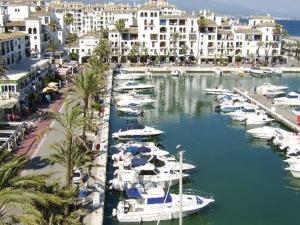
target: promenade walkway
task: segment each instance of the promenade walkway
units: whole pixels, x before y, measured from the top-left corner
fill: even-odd
[[[47,110],[52,110],[58,112],[61,107],[62,107],[64,99],[64,95],[60,94],[49,106],[44,105],[40,111],[40,113],[33,115],[30,120],[33,124],[33,126],[30,132],[30,133],[25,136],[24,140],[22,140],[21,144],[15,151],[16,155],[26,154],[27,158],[31,158],[34,153],[36,152],[39,142],[42,140],[43,136],[47,131],[49,127],[52,120],[46,117]]]

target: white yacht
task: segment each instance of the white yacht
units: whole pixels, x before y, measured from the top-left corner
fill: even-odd
[[[135,188],[127,189],[126,192],[129,199],[119,202],[117,208],[113,210],[113,216],[116,216],[118,221],[121,223],[133,223],[152,222],[176,219],[178,219],[180,215],[180,195],[176,194],[171,194],[167,193],[161,188],[155,187],[157,188],[151,188],[146,190],[141,188],[137,189]],[[200,196],[183,194],[181,195],[182,199],[182,216],[184,217],[197,212],[214,202],[214,198],[205,198]]]
[[[179,69],[175,69],[171,71],[171,75],[173,76],[180,77],[178,76],[183,76],[187,73],[184,71]]]
[[[121,72],[114,77],[118,80],[140,80],[145,78],[145,74],[139,73],[133,73],[129,72],[126,70],[121,70],[119,71]]]
[[[292,176],[296,178],[300,178],[300,166],[298,163],[297,165],[291,166],[290,166],[284,169],[286,170],[290,172],[291,172]]]
[[[140,138],[142,139],[154,137],[161,135],[163,132],[154,128],[146,126],[139,124],[128,124],[127,126],[112,134],[112,137],[116,139],[123,140],[128,140],[134,138]]]
[[[278,147],[278,148],[282,150],[290,148],[293,146],[296,146],[300,144],[300,136],[294,133],[288,132],[289,133],[284,133],[280,135],[275,136],[275,138],[273,140],[273,144]]]
[[[269,118],[267,114],[263,113],[261,114],[254,114],[248,115],[245,121],[246,123],[246,125],[264,125],[270,122],[274,121],[274,119]]]
[[[285,97],[281,97],[273,99],[274,106],[275,105],[285,105],[296,106],[300,106],[300,93],[296,92],[291,92]]]
[[[163,188],[168,187],[170,181],[172,185],[178,184],[180,178],[180,174],[173,169],[165,168],[155,168],[155,166],[151,164],[146,164],[146,165],[133,168],[121,168],[117,169],[114,173],[114,178],[109,182],[110,186],[110,189],[118,190],[122,191],[130,188],[148,184],[154,183],[159,186]],[[188,177],[188,174],[183,174],[182,177]]]
[[[252,67],[249,71],[250,75],[254,76],[255,77],[263,77],[265,75],[263,70],[261,68],[257,67]]]
[[[123,107],[127,107],[131,105],[132,106],[141,106],[150,105],[156,102],[157,101],[150,98],[145,97],[141,98],[127,97],[129,98],[122,98],[116,102],[117,106]]]
[[[245,106],[241,109],[236,111],[227,113],[233,120],[240,121],[245,121],[249,115],[252,115],[257,114],[263,112],[262,110],[258,110],[256,105],[248,105],[246,106]]]
[[[224,101],[220,103],[220,104],[215,107],[215,110],[220,112],[227,113],[228,113],[243,109],[244,107],[248,107],[253,106],[253,105],[247,102],[236,100],[231,100],[227,101]]]
[[[144,91],[148,90],[149,91],[154,89],[154,86],[152,85],[142,84],[138,82],[134,81],[128,81],[122,84],[115,88],[117,89],[114,90],[119,91],[128,91],[135,90]]]
[[[300,156],[294,156],[296,157],[292,157],[288,158],[285,160],[283,161],[286,163],[290,166],[300,165]]]
[[[115,148],[116,148],[120,151],[128,150],[130,148],[139,148],[144,147],[149,148],[154,151],[157,151],[162,150],[159,145],[158,143],[150,142],[143,142],[136,140],[130,140],[130,141],[123,143],[119,143],[113,146]],[[167,153],[169,152],[165,151],[163,152],[167,152]]]
[[[265,68],[264,70],[263,68],[263,73],[267,75],[278,75],[278,76],[282,75],[282,70],[281,70],[277,68]]]
[[[255,128],[247,130],[247,133],[256,138],[268,140],[274,139],[276,136],[286,134],[290,132],[284,130],[280,128],[277,128],[269,126],[265,126],[263,127]]]
[[[300,116],[300,107],[296,107],[292,110],[292,114],[293,112],[296,116]]]
[[[273,85],[269,83],[264,83],[264,84],[258,87],[257,88],[257,93],[264,95],[268,97],[276,97],[285,94],[288,88],[287,86],[279,86]]]
[[[116,110],[121,113],[129,116],[139,116],[143,114],[143,110],[136,107],[132,107],[131,105],[128,105],[128,107],[117,107]],[[134,106],[136,106],[135,104]]]
[[[212,88],[207,88],[202,90],[204,93],[214,95],[222,95],[231,94],[232,92],[230,90],[224,89],[222,85],[218,86],[220,87]]]
[[[127,167],[134,168],[139,166],[143,166],[149,163],[154,165],[157,168],[169,168],[179,172],[180,168],[180,164],[174,157],[168,156],[147,155],[142,155],[138,157],[137,156],[129,155],[123,155],[123,157],[119,158],[117,159],[119,160],[114,160],[113,166],[116,167]],[[185,171],[194,169],[195,167],[194,165],[186,163],[182,163],[182,170]]]
[[[165,156],[169,155],[169,152],[162,150],[155,146],[151,147],[142,146],[136,147],[138,146],[129,146],[129,147],[123,150],[118,153],[112,155],[112,160],[115,161],[122,161],[128,159],[129,157],[145,155],[146,156],[150,155],[161,156]]]

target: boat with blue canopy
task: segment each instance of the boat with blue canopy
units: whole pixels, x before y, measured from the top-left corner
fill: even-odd
[[[178,204],[180,200],[180,195],[167,193],[160,187],[153,187],[149,188],[130,188],[126,190],[127,199],[123,201],[120,201],[116,209],[113,210],[113,216],[116,216],[119,222],[123,223],[132,223],[151,222],[161,220],[165,220],[178,219],[179,217],[180,205]],[[184,217],[197,212],[214,202],[214,198],[206,198],[198,195],[184,194],[182,196],[182,216]]]

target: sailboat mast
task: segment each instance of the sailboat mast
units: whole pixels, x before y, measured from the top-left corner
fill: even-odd
[[[179,220],[179,225],[182,225],[182,171],[183,155],[183,150],[180,150],[179,154],[180,158],[180,180],[179,184],[180,200],[180,205]]]

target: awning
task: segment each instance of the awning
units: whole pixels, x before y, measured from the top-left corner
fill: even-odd
[[[134,154],[145,153],[151,152],[151,149],[144,146],[141,147],[131,146],[127,148],[126,152]]]
[[[43,89],[43,93],[55,92],[59,90],[56,88],[50,87],[46,87]]]
[[[157,204],[170,203],[172,202],[172,198],[170,194],[165,195],[164,197],[150,198],[147,199],[147,204]]]
[[[140,158],[133,158],[131,161],[131,166],[133,167],[137,167],[142,166],[146,164],[147,164],[148,161],[146,159]]]
[[[7,100],[1,100],[0,103],[0,109],[11,109],[16,105],[18,104],[18,100],[16,99],[9,99]]]
[[[58,83],[56,82],[51,82],[48,84],[48,88],[49,87],[57,88],[58,87]]]
[[[137,188],[131,188],[126,190],[126,194],[128,197],[129,198],[134,198],[138,199],[142,198],[142,197]]]

